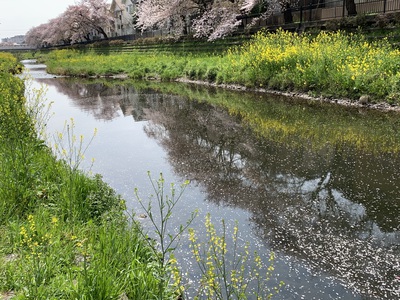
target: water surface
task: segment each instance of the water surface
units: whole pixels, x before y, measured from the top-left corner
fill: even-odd
[[[400,295],[399,217],[400,203],[399,115],[338,107],[319,103],[255,94],[201,88],[190,85],[115,81],[115,80],[54,78],[44,72],[44,66],[29,65],[35,86],[42,84],[48,85],[47,99],[54,102],[52,109],[54,115],[47,126],[50,132],[62,131],[65,120],[74,119],[77,134],[83,134],[89,141],[95,127],[99,132],[87,151],[83,168],[90,169],[90,158],[96,158],[90,172],[98,173],[127,200],[128,208],[142,213],[132,192],[137,186],[144,199],[153,192],[146,171],[150,171],[155,180],[161,171],[168,182],[180,183],[187,179],[192,181],[175,211],[172,226],[178,226],[186,221],[196,208],[200,215],[193,224],[200,234],[204,231],[204,215],[209,212],[215,225],[224,218],[231,230],[234,220],[239,221],[241,239],[250,243],[252,249],[262,253],[267,263],[270,251],[276,252],[275,271],[271,286],[282,280],[287,283],[276,299],[397,299]],[[183,237],[179,258],[188,279],[194,280],[200,275],[188,254],[187,237]],[[149,228],[149,220],[145,219],[141,221],[145,228]]]

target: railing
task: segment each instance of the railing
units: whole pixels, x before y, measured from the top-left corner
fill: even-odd
[[[209,55],[222,53],[233,46],[239,46],[249,40],[250,36],[233,36],[213,42],[208,42],[204,40],[192,39],[187,39],[180,41],[157,41],[146,42],[142,43],[123,43],[121,44],[117,43],[99,44],[89,48],[82,44],[83,47],[79,48],[84,51],[88,50],[103,54],[118,53],[128,53],[134,51],[137,53],[147,53],[151,52],[158,53],[178,53],[182,55],[189,53],[191,54],[196,53],[200,54],[205,53]],[[131,35],[127,36],[123,36],[120,40],[132,41],[139,37],[143,39],[142,35],[138,36]]]
[[[17,51],[26,51],[35,50],[35,48],[27,45],[0,45],[0,51],[12,52]]]
[[[300,0],[298,5],[279,11],[273,12],[271,16],[265,20],[257,22],[258,27],[287,25],[292,24],[301,24],[309,22],[324,21],[338,19],[345,17],[357,15],[365,15],[382,14],[394,12],[400,12],[400,0],[354,0],[353,10],[349,10],[346,5],[347,0],[322,0],[316,1],[308,0],[302,1]],[[244,26],[252,22],[254,17],[250,16],[242,16]]]

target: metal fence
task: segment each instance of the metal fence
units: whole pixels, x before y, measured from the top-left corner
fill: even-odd
[[[336,19],[340,19],[344,17],[353,16],[381,14],[396,12],[400,12],[400,0],[354,0],[354,2],[347,0],[299,0],[296,5],[288,6],[272,13],[270,17],[265,20],[261,20],[257,22],[258,27],[283,25],[296,23],[299,24],[310,22],[324,21]],[[245,26],[253,21],[254,17],[250,16],[243,16],[243,25]]]

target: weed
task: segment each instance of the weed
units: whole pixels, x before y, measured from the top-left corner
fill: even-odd
[[[193,256],[197,263],[202,276],[198,286],[190,287],[196,291],[194,299],[246,299],[253,297],[257,299],[269,299],[278,292],[283,283],[276,287],[272,291],[268,289],[266,284],[272,276],[274,255],[272,252],[269,260],[271,265],[266,268],[265,274],[261,274],[264,267],[261,261],[261,257],[256,252],[254,255],[253,268],[248,268],[250,261],[249,247],[248,242],[241,251],[238,242],[238,223],[234,228],[232,236],[232,245],[227,246],[227,236],[225,222],[222,220],[222,236],[218,235],[214,226],[211,222],[211,218],[208,213],[205,224],[207,235],[207,239],[204,243],[198,242],[194,229],[189,229],[189,235]],[[148,173],[155,194],[156,202],[154,207],[152,202],[153,196],[146,205],[135,188],[135,194],[137,199],[152,223],[156,237],[156,243],[144,235],[155,254],[159,254],[159,263],[163,271],[159,288],[160,296],[165,294],[165,289],[172,289],[177,296],[181,297],[186,296],[186,289],[175,257],[173,253],[179,245],[179,241],[181,237],[197,215],[197,211],[193,212],[186,224],[180,226],[178,230],[173,232],[167,227],[172,216],[174,208],[181,198],[185,189],[189,182],[187,181],[182,185],[180,190],[177,194],[174,184],[171,185],[171,195],[164,194],[165,181],[161,173],[157,181],[152,180],[150,173]]]
[[[171,184],[170,195],[165,194],[165,181],[162,174],[160,174],[159,179],[154,182],[149,171],[148,176],[152,184],[155,198],[156,206],[153,208],[153,196],[151,196],[148,202],[145,204],[140,196],[137,187],[135,190],[135,196],[141,206],[149,218],[154,227],[154,232],[155,232],[158,244],[153,243],[146,234],[144,237],[149,242],[149,246],[153,249],[154,254],[160,256],[159,263],[160,267],[163,271],[160,284],[159,291],[160,296],[164,294],[164,290],[166,286],[171,286],[175,288],[178,295],[181,293],[177,271],[174,256],[171,256],[176,247],[178,247],[180,239],[182,235],[190,225],[196,216],[198,211],[193,212],[185,225],[181,225],[177,231],[171,231],[168,225],[172,216],[174,208],[181,198],[185,189],[189,183],[189,181],[184,182],[181,186],[179,191],[177,192],[174,184]],[[154,209],[157,214],[154,216]]]
[[[250,298],[259,299],[270,299],[274,294],[278,293],[280,288],[284,284],[282,282],[271,290],[267,286],[273,272],[274,253],[271,252],[269,260],[270,266],[264,267],[260,256],[256,251],[252,262],[250,261],[249,244],[247,243],[241,248],[239,244],[238,233],[238,226],[237,221],[234,227],[230,242],[226,226],[224,219],[221,222],[222,234],[218,236],[215,226],[211,221],[211,217],[208,213],[205,220],[206,238],[206,242],[199,242],[194,229],[189,229],[189,237],[192,253],[197,263],[202,275],[195,299],[246,299]],[[260,273],[265,269],[264,274]],[[229,241],[231,245],[228,246]]]

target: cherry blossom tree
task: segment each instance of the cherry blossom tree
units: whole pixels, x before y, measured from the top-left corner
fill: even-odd
[[[202,11],[207,6],[206,2],[211,2],[206,0],[202,1],[193,0],[144,0],[139,5],[137,9],[137,27],[141,29],[142,31],[156,27],[168,27],[179,34],[184,33],[186,25],[186,17]]]
[[[236,30],[241,23],[238,19],[239,15],[248,13],[256,7],[263,5],[263,7],[273,7],[273,5],[266,5],[266,3],[276,4],[279,0],[171,0],[143,0],[139,5],[137,13],[137,26],[143,30],[152,29],[155,27],[168,27],[178,34],[185,33],[185,28],[190,26],[193,31],[195,37],[206,37],[210,40],[220,38],[229,34]]]
[[[38,48],[44,46],[43,41],[44,43],[44,32],[47,31],[48,24],[42,24],[40,25],[32,28],[26,33],[25,42],[29,45]]]
[[[91,40],[95,36],[104,38],[108,38],[107,29],[111,27],[113,23],[113,19],[109,9],[109,4],[104,0],[81,0],[80,4],[69,6],[63,16],[68,24],[67,27],[71,33],[71,41],[74,42],[82,40]]]
[[[203,13],[200,17],[196,18],[193,22],[193,28],[195,32],[194,37],[208,37],[209,40],[212,40],[220,38],[232,32],[237,29],[241,22],[236,18],[241,12],[242,6],[246,11],[248,7],[244,7],[245,2],[241,3],[233,1],[214,1],[214,2],[211,8]]]
[[[64,15],[65,14],[61,15],[57,18],[52,19],[47,23],[47,27],[46,28],[43,32],[43,41],[45,45],[50,45],[69,44],[71,41],[71,35],[69,31],[68,25],[68,21]]]
[[[106,0],[81,0],[79,3],[69,6],[66,11],[57,17],[48,21],[48,23],[37,26],[28,31],[26,35],[26,41],[29,45],[39,47],[51,45],[69,44],[81,41],[88,41],[96,37],[103,38],[108,38],[107,28],[113,28],[113,19],[109,9],[109,5]]]

